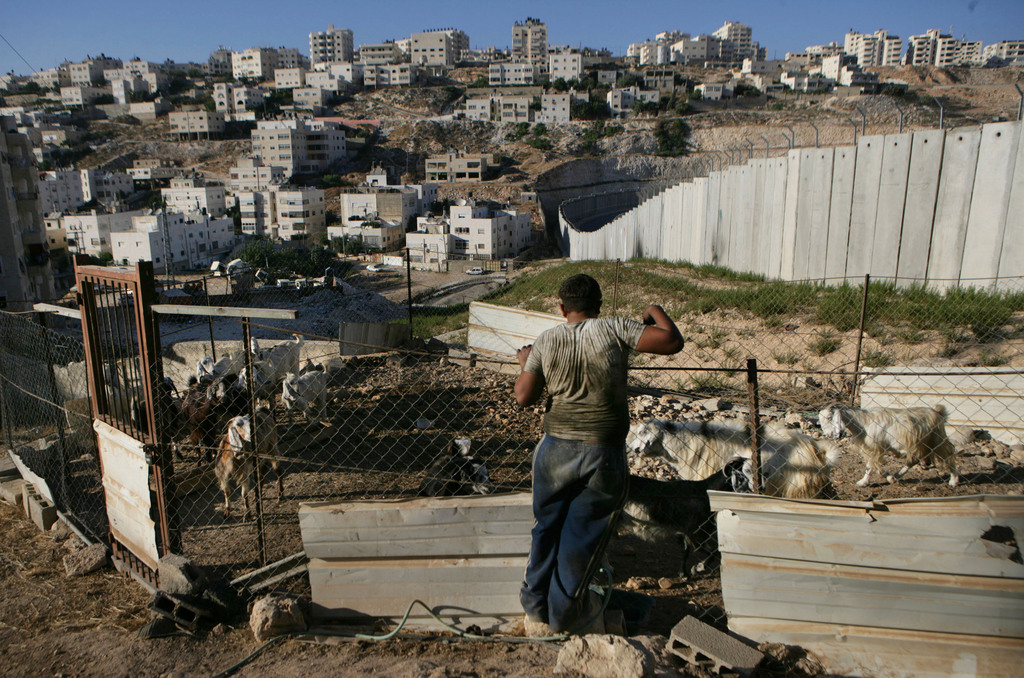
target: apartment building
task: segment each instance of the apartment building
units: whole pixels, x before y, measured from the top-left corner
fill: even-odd
[[[197,110],[172,111],[168,117],[170,132],[186,138],[210,138],[223,134],[225,127],[225,114],[219,111],[210,112],[204,109]]]
[[[310,63],[314,68],[319,64],[327,64],[337,62],[353,62],[354,48],[353,33],[350,29],[342,28],[336,29],[334,24],[329,24],[327,31],[309,32],[309,43]]]
[[[277,50],[269,47],[260,47],[256,48],[250,48],[240,52],[232,52],[232,75],[235,80],[246,79],[260,82],[272,79],[276,68],[285,66],[279,62]]]
[[[315,188],[297,188],[282,187],[273,192],[276,216],[276,238],[282,241],[303,239],[326,232],[326,204],[323,190]]]
[[[657,90],[642,90],[635,86],[624,88],[614,88],[607,93],[606,101],[612,116],[623,116],[631,111],[635,103],[639,102],[646,103],[659,103],[661,93]]]
[[[491,161],[491,154],[472,154],[457,152],[453,152],[442,155],[430,156],[425,160],[425,173],[427,182],[445,182],[478,181],[484,180]]]
[[[641,66],[648,65],[662,65],[670,63],[672,58],[672,54],[671,43],[664,39],[658,39],[635,43],[631,43],[628,47],[626,56],[635,61],[636,64]]]
[[[583,74],[583,56],[578,50],[572,49],[563,49],[549,53],[548,61],[548,76],[553,81],[561,78],[568,82],[574,79],[579,80]]]
[[[132,230],[132,217],[149,214],[149,210],[142,210],[112,213],[101,213],[95,209],[85,214],[71,214],[60,217],[59,226],[65,235],[69,253],[82,253],[94,256],[112,252],[110,242],[111,234]]]
[[[716,38],[724,45],[728,45],[728,52],[731,52],[731,59],[738,60],[745,58],[757,58],[757,51],[752,39],[752,29],[748,25],[739,22],[727,21],[720,28],[712,33],[712,37]]]
[[[264,104],[265,99],[264,92],[261,88],[256,88],[228,83],[214,83],[214,100],[217,112],[222,113],[226,120],[235,120],[241,114],[247,111],[255,110]]]
[[[72,85],[86,86],[96,84],[102,81],[104,70],[122,68],[122,60],[111,58],[102,55],[95,58],[88,58],[80,62],[67,62],[67,71]]]
[[[361,45],[359,49],[359,62],[365,67],[394,64],[400,63],[405,60],[405,54],[394,41],[387,41],[383,43]]]
[[[28,137],[18,132],[12,118],[3,116],[0,120],[0,308],[12,310],[29,310],[34,300],[54,298],[54,279],[49,257],[43,216],[39,206],[37,169],[33,159],[32,145]]]
[[[327,105],[332,96],[332,92],[315,87],[302,87],[293,90],[293,104],[296,109],[302,109],[311,111],[318,113],[327,107]]]
[[[258,155],[264,164],[284,167],[287,176],[326,171],[332,163],[345,157],[347,152],[345,132],[341,125],[333,121],[293,120],[259,121],[251,134],[253,154]]]
[[[437,263],[456,256],[461,259],[489,260],[515,257],[529,245],[531,239],[529,214],[512,209],[498,207],[491,203],[481,203],[471,200],[459,200],[457,204],[452,206],[447,217],[422,217],[418,219],[416,231],[405,234],[411,261],[428,264]]]
[[[205,73],[210,76],[227,75],[232,74],[233,70],[232,61],[232,50],[220,45],[217,50],[213,51],[204,65],[204,69]]]
[[[276,224],[276,204],[274,198],[274,191],[275,187],[268,189],[236,191],[235,195],[240,214],[240,225],[242,232],[248,235],[255,235],[276,237],[276,233],[271,231],[271,226]]]
[[[780,77],[780,84],[790,87],[793,91],[799,91],[812,92],[819,89],[830,89],[835,85],[835,81],[820,74],[809,74],[804,71],[790,71],[788,72],[783,72]]]
[[[902,39],[897,36],[890,36],[886,30],[879,30],[872,34],[863,34],[852,31],[848,32],[844,38],[843,53],[856,58],[858,65],[862,68],[873,66],[883,66],[900,65],[903,45]]]
[[[364,69],[362,64],[346,62],[335,62],[318,64],[318,70],[307,72],[305,78],[307,87],[314,87],[331,92],[344,92],[352,86],[362,84],[364,77]]]
[[[546,24],[535,18],[528,17],[524,22],[515,22],[512,31],[512,56],[534,63],[547,63],[548,53],[548,33]]]
[[[67,62],[60,66],[36,72],[31,77],[31,81],[36,83],[41,87],[52,89],[58,89],[72,85]]]
[[[903,63],[909,65],[931,65],[941,67],[977,65],[981,65],[984,59],[982,46],[982,42],[975,42],[963,41],[942,33],[937,29],[930,29],[923,35],[910,36],[908,43],[908,49],[903,59]]]
[[[363,248],[385,252],[390,252],[402,248],[405,244],[405,229],[401,224],[390,222],[383,218],[371,216],[341,223],[326,227],[329,240],[349,238],[357,239]]]
[[[269,166],[264,164],[259,157],[254,156],[240,159],[237,165],[230,168],[229,173],[229,188],[232,193],[238,193],[244,191],[258,191],[267,190],[273,187],[283,185],[287,179],[285,168],[280,166]]]
[[[410,35],[410,47],[409,51],[411,63],[424,66],[436,66],[453,67],[460,58],[463,51],[469,49],[469,39],[467,34],[457,29],[439,29],[416,33]]]
[[[275,89],[292,89],[306,87],[306,70],[299,68],[277,68],[274,72],[274,85]]]
[[[513,123],[530,122],[532,119],[532,112],[529,108],[534,99],[529,96],[503,96],[498,100],[499,118],[501,122]]]
[[[418,184],[412,184],[392,183],[389,179],[388,173],[378,166],[372,169],[367,174],[365,186],[372,187],[387,187],[413,191],[417,195],[416,214],[426,213],[438,199],[438,184],[430,182],[425,182]]]
[[[186,177],[176,177],[170,180],[170,187],[161,189],[161,195],[168,210],[177,212],[188,213],[194,212],[207,214],[214,218],[224,216],[226,212],[225,189],[221,186],[207,185],[202,177],[195,175]]]
[[[541,95],[541,110],[536,113],[535,118],[536,122],[542,122],[546,124],[570,122],[571,116],[571,107],[574,96],[570,93],[552,93]]]
[[[127,172],[134,182],[140,181],[155,184],[160,183],[165,185],[169,185],[169,180],[178,175],[179,171],[170,165],[165,159],[159,158],[140,158],[133,161],[133,167],[128,169]]]
[[[723,83],[702,83],[693,88],[701,94],[701,98],[707,100],[718,100],[733,97],[733,89],[729,84]]]
[[[493,86],[524,85],[531,85],[538,81],[541,74],[538,64],[521,58],[515,58],[508,61],[489,64],[489,85]]]
[[[159,210],[150,213],[133,217],[131,230],[110,233],[110,249],[115,263],[128,266],[140,261],[152,261],[155,272],[208,268],[211,263],[229,253],[235,245],[234,225],[230,218],[212,219],[206,215],[194,213],[187,214]]]
[[[134,189],[133,180],[129,174],[121,172],[109,172],[92,169],[79,170],[84,202],[96,201],[105,205],[113,205],[133,193]]]
[[[465,100],[462,111],[463,116],[469,120],[474,120],[489,121],[493,119],[494,113],[494,103],[497,98],[489,97],[478,97]]]
[[[81,205],[86,202],[82,188],[81,172],[77,170],[64,169],[42,172],[39,176],[39,194],[40,208],[43,214],[55,212],[75,211]]]
[[[376,217],[390,223],[397,224],[404,228],[412,224],[414,218],[420,213],[420,200],[416,189],[404,186],[362,186],[347,189],[339,196],[341,222],[347,223]]]
[[[998,42],[984,47],[983,52],[983,59],[986,64],[991,60],[995,59],[1003,63],[1019,65],[1024,64],[1024,40],[1008,40]]]
[[[412,65],[404,63],[398,64],[365,65],[363,73],[363,85],[367,88],[373,88],[395,86],[406,86],[414,84],[419,80],[418,69]]]
[[[74,85],[60,88],[61,102],[63,106],[75,106],[84,107],[92,104],[101,97],[112,94],[110,89],[106,88],[94,87],[86,85]]]

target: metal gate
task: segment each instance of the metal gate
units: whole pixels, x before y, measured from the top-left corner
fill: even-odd
[[[158,560],[164,555],[179,550],[177,530],[170,524],[167,498],[172,496],[170,446],[162,441],[160,422],[163,416],[157,395],[163,380],[158,333],[152,305],[156,295],[151,261],[138,263],[134,268],[82,266],[76,260],[76,278],[82,322],[88,380],[109,524],[109,541],[114,557],[148,582],[157,585]]]

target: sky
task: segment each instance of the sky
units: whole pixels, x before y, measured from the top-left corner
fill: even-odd
[[[246,2],[175,0],[133,2],[101,0],[52,0],[48,2],[8,2],[0,14],[0,73],[25,74],[101,54],[127,60],[137,57],[150,61],[204,61],[220,44],[237,51],[256,46],[291,47],[308,54],[308,33],[325,30],[328,24],[353,30],[355,46],[408,37],[411,33],[438,28],[457,28],[467,33],[472,47],[510,47],[512,23],[534,17],[547,24],[550,44],[609,48],[614,55],[623,55],[629,43],[646,40],[663,31],[677,30],[693,34],[712,33],[727,20],[745,23],[753,28],[753,39],[768,49],[768,58],[783,58],[786,51],[802,51],[806,46],[841,41],[849,29],[868,34],[882,28],[904,39],[933,28],[989,44],[1003,40],[1024,39],[1024,0],[698,0],[562,0],[503,2],[488,0],[391,0],[276,2],[253,0]]]

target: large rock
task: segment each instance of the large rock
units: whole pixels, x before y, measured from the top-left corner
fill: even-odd
[[[592,678],[643,678],[655,675],[655,661],[650,651],[641,644],[616,635],[592,635],[574,636],[562,647],[554,670],[555,674],[571,674],[575,673]]]
[[[161,558],[158,565],[158,575],[160,589],[173,595],[194,595],[200,591],[205,581],[204,575],[189,559],[177,554],[168,554]]]
[[[107,555],[105,546],[99,543],[95,543],[82,549],[69,554],[62,559],[67,577],[85,575],[103,568],[107,562]]]
[[[294,598],[277,595],[269,595],[255,602],[250,617],[250,627],[256,640],[262,642],[276,636],[288,633],[307,630],[308,625],[299,602]]]

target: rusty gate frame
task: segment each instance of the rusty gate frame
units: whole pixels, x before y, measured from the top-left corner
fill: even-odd
[[[141,261],[134,268],[87,266],[88,257],[75,255],[75,271],[78,303],[81,315],[88,383],[93,417],[116,429],[141,444],[144,453],[149,487],[151,517],[155,526],[155,540],[160,557],[180,550],[180,536],[167,500],[173,496],[171,447],[160,424],[162,413],[157,412],[155,387],[163,380],[157,319],[152,309],[156,296],[152,262]],[[109,531],[108,539],[113,555],[139,577],[158,587],[158,573]],[[107,381],[118,382],[123,378],[136,380],[138,397],[125,409],[125,398],[108,398]],[[119,343],[118,350],[106,349],[103,330],[113,330]],[[104,369],[105,358],[115,359],[112,375]]]

